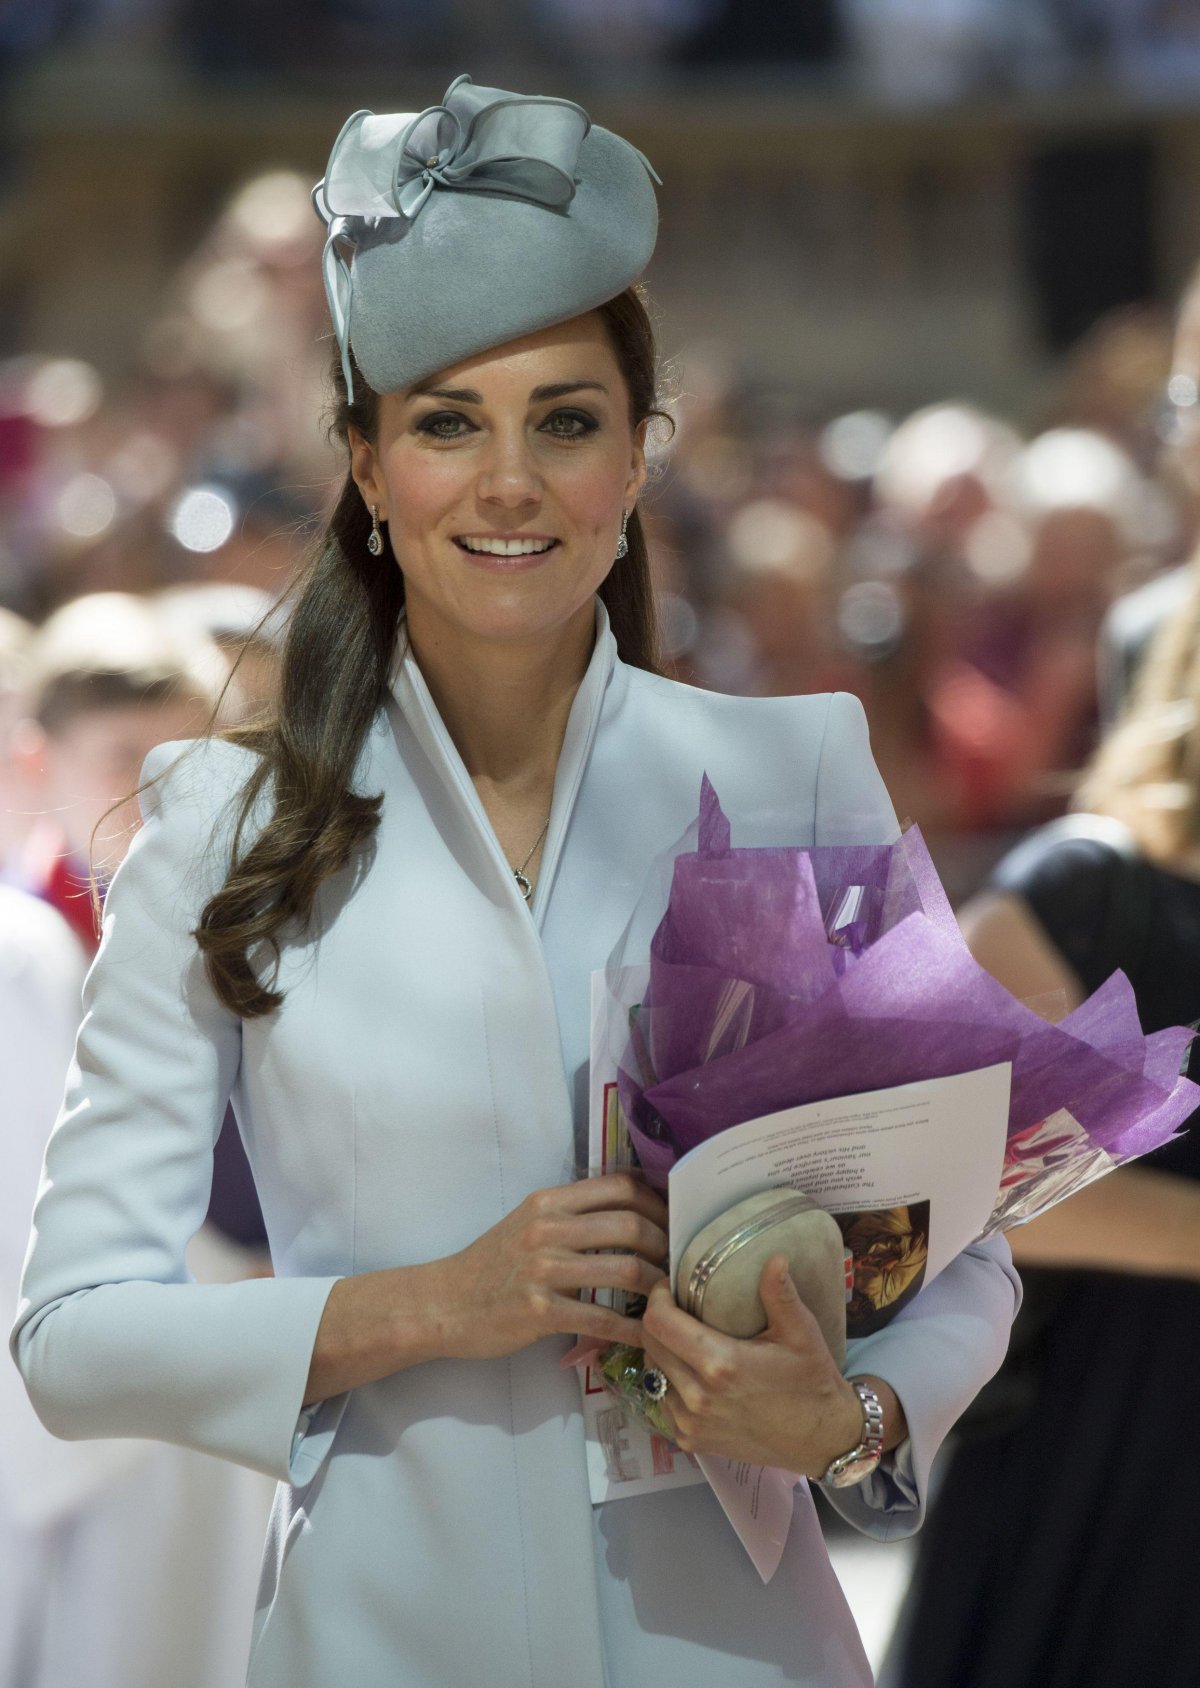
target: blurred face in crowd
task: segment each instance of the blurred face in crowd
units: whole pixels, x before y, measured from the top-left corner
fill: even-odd
[[[113,705],[74,715],[49,734],[27,722],[23,756],[35,809],[62,830],[70,854],[85,863],[90,855],[98,877],[107,878],[115,871],[139,822],[138,800],[129,796],[138,786],[145,757],[160,742],[193,737],[206,721],[210,705],[192,697],[150,704]],[[128,799],[103,822],[93,841],[92,831],[113,802]]]
[[[644,428],[631,428],[627,385],[600,317],[593,312],[472,357],[412,388],[380,398],[378,439],[373,444],[352,431],[352,468],[366,501],[377,506],[404,578],[409,625],[415,643],[525,642],[551,636],[591,615],[591,598],[613,564],[623,509],[631,510],[645,478]]]

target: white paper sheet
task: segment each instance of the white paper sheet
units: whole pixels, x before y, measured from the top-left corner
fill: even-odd
[[[804,1105],[731,1127],[683,1156],[669,1172],[671,1279],[675,1283],[680,1256],[697,1232],[734,1204],[764,1189],[791,1186],[836,1215],[929,1203],[928,1253],[922,1282],[929,1282],[984,1229],[994,1205],[1002,1171],[1008,1114],[1011,1066],[1005,1063],[959,1075]]]

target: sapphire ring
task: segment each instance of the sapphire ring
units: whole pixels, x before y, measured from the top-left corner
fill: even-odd
[[[649,1399],[656,1402],[662,1401],[668,1392],[670,1385],[669,1381],[665,1374],[657,1368],[647,1368],[642,1374],[641,1383],[642,1390]]]

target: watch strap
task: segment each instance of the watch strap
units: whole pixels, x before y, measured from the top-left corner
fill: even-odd
[[[851,1383],[861,1403],[864,1421],[862,1438],[854,1448],[833,1460],[819,1481],[834,1487],[847,1487],[865,1480],[877,1468],[883,1452],[884,1428],[884,1411],[878,1396],[870,1385],[859,1379],[851,1379]]]

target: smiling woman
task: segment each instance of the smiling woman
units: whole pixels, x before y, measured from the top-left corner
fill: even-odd
[[[999,1362],[1015,1300],[1003,1243],[969,1249],[887,1329],[852,1347],[845,1377],[776,1258],[759,1281],[769,1330],[753,1347],[711,1331],[671,1304],[664,1282],[667,1211],[632,1173],[579,1180],[590,975],[610,957],[653,863],[689,823],[706,770],[737,817],[784,808],[796,843],[881,843],[896,831],[857,701],[844,695],[750,701],[693,691],[658,674],[648,559],[637,507],[656,404],[653,336],[637,280],[653,246],[657,214],[647,161],[570,102],[474,87],[463,77],[426,113],[349,119],[315,198],[330,231],[324,266],[337,345],[335,426],[349,469],[290,616],[277,717],[256,728],[153,752],[145,767],[145,823],[112,886],[71,1088],[49,1150],[13,1345],[38,1412],[58,1434],[161,1436],[262,1469],[279,1479],[248,1679],[253,1688],[639,1687],[648,1681],[702,1688],[867,1688],[870,1670],[827,1562],[806,1490],[775,1580],[762,1586],[707,1488],[670,1488],[593,1510],[576,1378],[559,1363],[574,1334],[641,1344],[644,1329],[591,1294],[620,1287],[651,1298],[646,1326],[690,1447],[825,1477],[861,1454],[869,1396],[887,1454],[834,1501],[863,1530],[890,1535],[919,1522],[930,1462],[946,1428]],[[208,1200],[214,1134],[231,1099],[259,1190],[276,1272],[271,1280],[203,1287],[188,1283],[183,1252]]]
[[[393,552],[404,576],[409,638],[418,654],[435,647],[447,662],[472,662],[477,644],[520,642],[527,661],[540,640],[556,645],[565,632],[577,672],[579,653],[592,643],[592,598],[614,565],[622,519],[627,519],[645,480],[644,441],[648,418],[632,419],[628,385],[601,314],[593,312],[467,359],[432,384],[381,397],[374,441],[352,427],[352,474],[367,503],[388,527]]]
[[[398,624],[470,773],[514,872],[537,873],[538,857],[526,854],[546,816],[568,710],[594,637],[593,594],[604,603],[621,660],[657,672],[658,646],[647,550],[635,500],[645,478],[644,441],[651,421],[669,421],[658,403],[654,332],[641,289],[633,284],[589,313],[490,350],[395,393],[379,393],[351,373],[352,403],[336,357],[334,430],[350,449],[350,469],[328,528],[298,586],[281,676],[282,718],[289,730],[251,728],[227,735],[259,758],[242,797],[238,829],[245,826],[264,792],[275,790],[273,816],[203,911],[197,935],[214,987],[235,1014],[269,1013],[281,1000],[247,956],[310,917],[320,886],[366,845],[378,816],[352,780],[364,738],[390,686]],[[553,546],[531,564],[493,561],[467,546],[541,527]],[[374,516],[387,527],[389,541],[376,565],[367,546]],[[576,395],[583,377],[591,400],[587,409],[555,405],[564,388]],[[582,437],[557,438],[563,415],[587,417]]]

